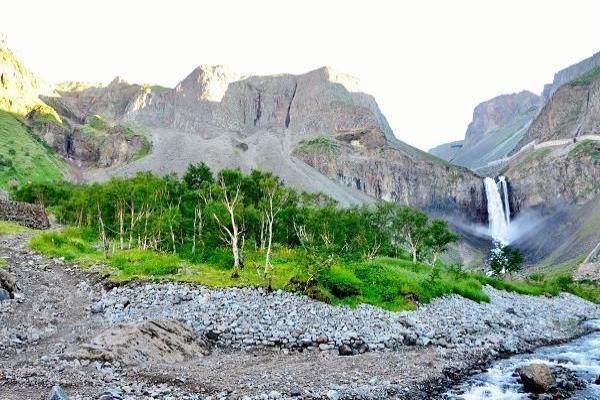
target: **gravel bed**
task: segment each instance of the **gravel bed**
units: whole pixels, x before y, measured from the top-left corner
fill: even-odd
[[[221,347],[251,350],[267,348],[302,349],[318,348],[323,351],[358,352],[395,349],[407,345],[434,345],[447,348],[481,346],[496,352],[516,352],[535,346],[570,337],[585,332],[580,322],[587,319],[600,317],[600,307],[570,294],[563,294],[557,297],[525,296],[498,290],[488,287],[484,288],[491,298],[491,303],[478,303],[456,295],[439,298],[413,312],[394,313],[364,304],[354,309],[317,302],[306,297],[279,291],[271,293],[251,288],[218,290],[176,283],[163,283],[131,287],[113,288],[92,306],[92,310],[103,314],[111,323],[156,318],[174,318],[182,321]]]

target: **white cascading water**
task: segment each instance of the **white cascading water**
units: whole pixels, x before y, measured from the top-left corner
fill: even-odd
[[[501,185],[503,193],[504,207],[505,218],[508,225],[510,226],[510,209],[508,193],[508,189],[506,179],[504,176],[499,176],[499,182]]]
[[[489,229],[492,239],[504,245],[507,245],[509,241],[509,220],[510,216],[507,217],[505,213],[502,200],[498,186],[494,179],[489,177],[483,179],[486,193],[489,224]]]

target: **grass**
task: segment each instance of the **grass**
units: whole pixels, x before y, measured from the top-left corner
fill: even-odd
[[[394,311],[414,309],[417,303],[427,303],[438,297],[451,294],[457,294],[477,302],[489,302],[489,297],[483,289],[486,284],[497,289],[535,296],[545,295],[554,296],[564,290],[600,304],[600,286],[587,283],[575,283],[566,275],[546,276],[536,273],[528,280],[507,280],[488,277],[480,273],[463,271],[455,268],[447,268],[440,263],[436,267],[395,258],[379,257],[370,261],[337,261],[331,268],[320,275],[315,285],[306,288],[302,291],[316,298],[336,304],[355,306],[364,303]],[[61,231],[49,231],[38,234],[29,243],[33,250],[80,264],[83,268],[98,264],[107,265],[106,270],[114,281],[145,280],[166,280],[195,283],[213,287],[264,287],[268,284],[263,274],[264,252],[249,249],[245,256],[245,266],[237,279],[231,277],[231,257],[227,249],[217,249],[205,254],[193,257],[185,256],[185,250],[180,254],[168,254],[136,249],[117,251],[104,257],[99,247],[96,232],[83,229],[67,228]],[[271,285],[275,289],[298,290],[297,282],[307,282],[306,255],[300,249],[275,248],[272,259],[273,264]]]
[[[313,155],[334,156],[338,154],[340,148],[340,144],[333,139],[327,136],[322,135],[312,139],[302,140],[296,145],[293,151],[293,155]]]
[[[550,154],[552,150],[548,148],[541,148],[543,149],[538,149],[526,155],[521,159],[517,163],[513,168],[515,170],[522,169],[531,164],[542,160],[546,158]]]
[[[596,160],[600,160],[600,145],[598,142],[591,140],[583,140],[575,145],[573,149],[571,149],[568,156],[571,158],[574,158],[587,156],[591,157]]]
[[[90,118],[86,124],[81,127],[85,140],[90,143],[96,144],[100,146],[104,144],[110,135],[117,131],[121,131],[127,139],[132,139],[135,137],[139,137],[141,142],[140,148],[133,154],[132,159],[137,160],[143,157],[151,152],[152,146],[145,129],[141,126],[128,123],[120,124],[116,126],[112,127],[109,122],[99,115],[95,115]]]
[[[11,222],[5,221],[1,221],[0,219],[0,234],[14,234],[23,232],[28,231],[28,228],[26,228],[17,224]]]
[[[575,86],[586,86],[592,83],[596,78],[600,77],[600,66],[597,66],[580,76],[576,78],[570,82],[570,85]]]
[[[43,182],[54,182],[63,180],[63,174],[67,169],[66,164],[56,153],[32,134],[24,123],[14,114],[0,110],[0,188],[8,188],[13,185],[19,185],[30,181]]]

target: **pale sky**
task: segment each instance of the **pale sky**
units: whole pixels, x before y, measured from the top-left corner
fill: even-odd
[[[124,0],[80,1],[13,1],[2,2],[0,32],[5,34],[9,45],[28,67],[47,81],[109,81],[118,75],[133,83],[156,83],[172,87],[200,64],[225,64],[238,71],[251,74],[302,73],[326,65],[360,77],[364,91],[374,95],[398,138],[424,150],[443,142],[462,138],[476,104],[497,95],[527,89],[540,94],[544,83],[551,81],[555,72],[600,50],[600,2],[580,0],[558,1],[509,0],[495,1],[382,1],[319,0],[227,1],[223,0],[201,1],[128,1]]]

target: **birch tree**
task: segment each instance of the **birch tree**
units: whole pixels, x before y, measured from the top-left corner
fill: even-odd
[[[233,270],[232,277],[239,277],[239,270],[241,266],[241,258],[239,246],[240,239],[243,235],[243,230],[239,225],[236,216],[236,212],[241,202],[242,197],[240,191],[240,185],[238,184],[234,192],[230,193],[223,178],[221,176],[220,183],[222,191],[222,202],[226,209],[228,216],[229,222],[225,223],[216,213],[213,213],[213,217],[217,223],[222,232],[221,239],[231,247],[233,259]]]

